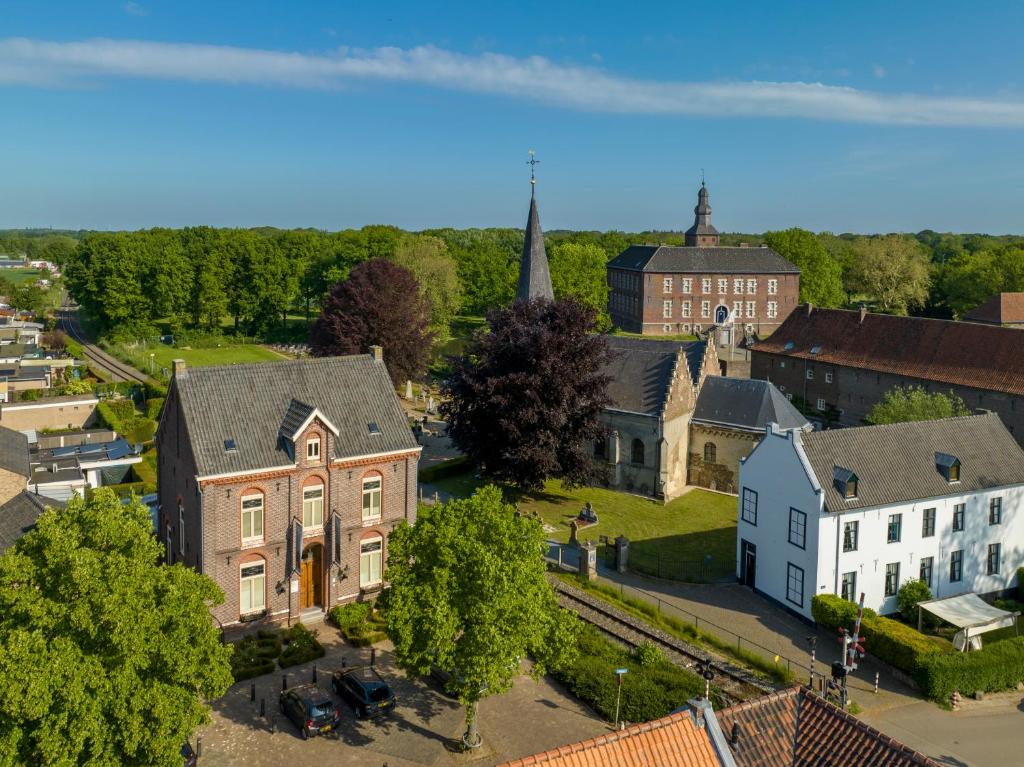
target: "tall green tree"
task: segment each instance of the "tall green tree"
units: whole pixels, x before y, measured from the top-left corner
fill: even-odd
[[[1007,246],[998,249],[973,252],[961,252],[939,267],[935,286],[940,299],[949,309],[954,316],[961,316],[1000,292],[1024,292],[1024,248],[1017,246]]]
[[[866,419],[869,424],[881,424],[931,420],[969,415],[969,411],[962,399],[951,391],[947,394],[940,392],[931,393],[917,386],[895,387],[889,390],[881,400],[873,406]]]
[[[572,298],[595,311],[596,317],[595,328],[603,333],[611,328],[611,321],[607,310],[609,289],[607,279],[607,260],[605,251],[597,244],[582,244],[569,241],[554,245],[551,249],[550,265],[553,290],[557,298]]]
[[[867,237],[856,240],[852,245],[855,262],[855,284],[858,290],[877,303],[883,311],[904,315],[912,308],[923,306],[928,296],[931,283],[931,267],[927,252],[915,239],[898,235],[888,235],[880,237]]]
[[[833,307],[842,306],[845,302],[842,279],[842,268],[813,233],[799,228],[792,228],[787,230],[768,232],[763,236],[766,244],[800,269],[800,301],[824,307]]]
[[[412,272],[420,287],[420,291],[431,307],[431,327],[437,337],[446,338],[449,334],[450,324],[457,314],[462,302],[462,288],[459,280],[456,261],[448,254],[444,241],[434,236],[404,234],[398,241],[394,254],[388,259]]]
[[[390,584],[385,615],[398,664],[412,674],[427,674],[434,665],[452,674],[448,686],[466,708],[466,745],[478,745],[477,708],[482,697],[506,692],[520,671],[519,662],[528,655],[535,661],[531,672],[536,678],[571,661],[579,632],[578,618],[558,606],[542,555],[545,535],[538,520],[516,514],[513,507],[503,502],[500,489],[490,485],[476,491],[472,497],[422,509],[414,526],[401,525],[389,537],[387,574]]]
[[[218,587],[208,578],[180,565],[163,566],[146,507],[136,501],[123,505],[111,490],[99,489],[88,503],[75,496],[65,508],[45,511],[37,525],[0,558],[0,765],[181,765],[180,746],[208,716],[207,700],[222,695],[231,683],[229,648],[221,644],[207,607],[224,599]]]

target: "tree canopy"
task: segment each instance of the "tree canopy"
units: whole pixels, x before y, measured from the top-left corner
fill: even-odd
[[[348,278],[334,287],[320,315],[311,327],[310,344],[312,353],[317,356],[367,353],[371,345],[383,346],[384,360],[393,383],[398,386],[410,379],[417,379],[425,372],[433,337],[430,328],[430,304],[421,293],[416,279],[410,271],[394,263],[378,258],[362,263],[353,269]]]
[[[606,266],[607,261],[605,251],[595,244],[583,244],[566,241],[551,248],[550,268],[553,290],[556,298],[572,298],[593,310],[597,318],[595,323],[597,330],[604,332],[611,329],[612,325],[608,311],[608,295],[609,291]]]
[[[520,671],[519,662],[528,655],[535,661],[532,672],[536,677],[571,660],[580,628],[576,616],[560,608],[545,574],[543,529],[537,520],[516,514],[513,507],[503,502],[500,489],[490,485],[476,491],[472,497],[421,509],[415,526],[401,525],[389,536],[388,553],[387,632],[394,643],[396,662],[412,674],[426,674],[434,666],[450,673],[449,689],[466,707],[467,743],[477,743],[476,705],[484,696],[506,692]]]
[[[927,299],[931,282],[930,264],[925,249],[914,239],[897,235],[888,235],[883,237],[861,238],[853,243],[854,267],[854,283],[859,291],[876,300],[884,311],[904,315],[911,309],[922,307]]]
[[[940,392],[931,393],[917,386],[895,387],[889,390],[882,399],[873,406],[866,419],[869,424],[881,424],[931,420],[969,415],[969,411],[961,398],[951,391],[947,394]]]
[[[449,425],[448,433],[455,445],[490,476],[526,489],[539,489],[548,477],[559,476],[571,487],[594,479],[597,468],[592,458],[591,445],[604,434],[598,416],[608,401],[607,388],[609,379],[603,368],[611,356],[605,338],[594,334],[595,311],[572,300],[554,301],[541,300],[517,302],[488,314],[489,332],[478,334],[468,345],[464,356],[454,359],[452,376],[444,383],[441,410]]]
[[[0,764],[65,765],[181,765],[180,746],[208,716],[207,700],[222,695],[231,683],[229,648],[221,644],[207,607],[224,599],[214,582],[183,565],[160,565],[160,546],[153,536],[147,508],[137,501],[123,505],[111,490],[99,489],[88,503],[75,496],[63,510],[50,509],[41,515],[37,525],[0,558]]]
[[[764,235],[765,243],[800,269],[800,301],[824,307],[837,307],[845,304],[845,296],[843,291],[842,270],[840,263],[832,257],[820,240],[811,232],[796,227],[787,230],[768,232]]]

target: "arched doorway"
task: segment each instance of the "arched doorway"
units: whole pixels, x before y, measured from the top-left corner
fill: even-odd
[[[715,323],[719,325],[723,325],[727,323],[729,315],[729,309],[723,305],[718,305],[715,310]]]
[[[299,605],[300,609],[307,609],[323,605],[323,545],[315,542],[304,549],[301,561]]]

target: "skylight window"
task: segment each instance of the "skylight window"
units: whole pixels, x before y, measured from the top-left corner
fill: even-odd
[[[812,355],[816,355],[820,353],[821,349],[822,348],[818,345],[811,347],[810,352]]]
[[[224,440],[224,448],[225,452],[233,452],[237,451],[237,446],[235,440],[230,438]]]
[[[784,347],[784,351],[789,351],[793,349],[795,344],[791,341],[790,341],[786,343]]]
[[[367,424],[369,435],[377,435],[381,434],[381,430],[376,422],[371,422]]]

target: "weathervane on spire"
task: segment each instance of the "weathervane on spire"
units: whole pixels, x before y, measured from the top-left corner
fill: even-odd
[[[535,158],[535,150],[531,149],[527,151],[530,159],[525,163],[531,166],[531,195],[533,195],[535,191],[536,180],[535,177],[535,166],[541,162]]]
[[[705,175],[703,167],[701,170],[701,186],[704,187],[705,185]]]

